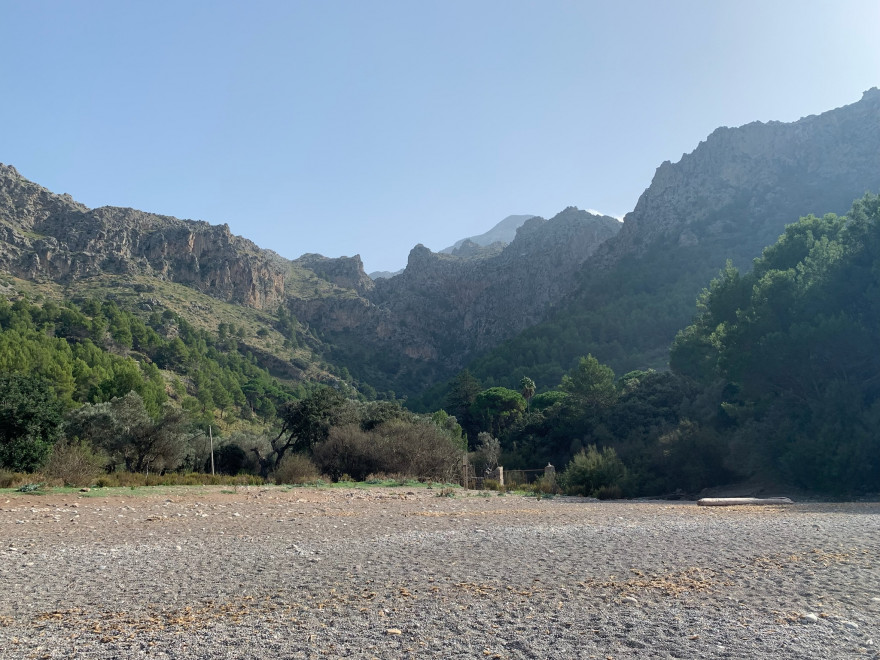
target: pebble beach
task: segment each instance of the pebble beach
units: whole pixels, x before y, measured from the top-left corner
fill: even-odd
[[[880,658],[880,503],[799,503],[776,506],[698,507],[695,502],[599,502],[567,497],[543,498],[435,488],[286,488],[269,486],[142,489],[44,495],[9,493],[0,499],[0,658],[602,658]]]

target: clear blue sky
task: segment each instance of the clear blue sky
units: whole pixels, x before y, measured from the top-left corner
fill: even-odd
[[[620,216],[631,210],[662,160],[676,161],[717,127],[771,120],[789,121],[857,101],[865,89],[880,85],[879,0],[697,0],[592,2],[493,0],[316,0],[308,2],[1,0],[0,31],[4,62],[0,72],[0,160],[55,192],[67,192],[88,206],[119,205],[220,224],[292,259],[310,251],[332,256],[361,254],[368,271],[402,267],[412,246],[421,242],[436,251],[465,236],[481,233],[509,214],[532,213],[550,217],[570,204]]]

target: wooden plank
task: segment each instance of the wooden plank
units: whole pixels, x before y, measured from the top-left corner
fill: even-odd
[[[763,498],[741,497],[736,497],[732,498],[704,498],[697,501],[698,506],[724,506],[747,505],[768,505],[793,504],[792,500],[786,497]]]

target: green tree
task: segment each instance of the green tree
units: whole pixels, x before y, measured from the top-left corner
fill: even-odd
[[[619,497],[623,494],[628,472],[625,466],[612,448],[604,447],[600,452],[594,444],[589,446],[575,455],[562,474],[561,480],[570,494],[574,494],[602,498]]]
[[[536,390],[535,382],[530,377],[523,377],[520,382],[521,393],[526,401],[527,407],[527,412],[530,408],[530,404]]]
[[[452,383],[446,398],[444,408],[456,418],[471,440],[475,439],[479,430],[477,421],[472,416],[471,407],[482,389],[480,382],[467,370],[463,370],[456,377]]]
[[[598,409],[610,407],[616,400],[617,396],[614,373],[610,368],[600,363],[591,355],[579,359],[577,366],[570,371],[564,376],[560,385],[560,389],[568,394],[572,403],[584,407]]]
[[[53,445],[60,436],[62,428],[62,405],[46,381],[35,376],[23,374],[0,374],[0,466],[10,470],[30,472],[39,468],[48,455]]]
[[[122,465],[127,470],[137,472],[151,471],[155,472],[176,468],[184,456],[187,425],[187,419],[183,411],[166,404],[157,418],[151,417],[140,395],[132,391],[122,397],[116,397],[107,402],[86,404],[68,415],[67,437],[89,439],[95,446],[105,450],[115,465]]]
[[[488,431],[495,437],[500,437],[521,421],[523,413],[526,408],[526,401],[519,392],[501,387],[493,387],[479,393],[471,407],[471,413],[473,417],[479,424],[481,429]]]
[[[261,474],[266,477],[272,469],[279,464],[288,452],[310,452],[315,445],[327,439],[333,426],[341,424],[346,421],[354,421],[353,412],[346,398],[338,391],[330,387],[320,386],[303,399],[298,401],[287,403],[280,412],[282,426],[277,436],[270,441],[270,449],[266,451],[258,446],[251,448],[259,462]]]
[[[670,364],[677,372],[698,378],[706,385],[714,381],[721,382],[717,404],[725,414],[729,428],[718,428],[738,448],[739,462],[764,476],[823,491],[875,491],[880,485],[880,465],[873,458],[880,450],[880,438],[871,429],[880,406],[880,257],[880,198],[870,195],[856,202],[845,219],[831,214],[820,218],[809,216],[787,228],[776,244],[766,249],[750,273],[742,276],[724,272],[701,298],[698,316],[692,325],[680,333],[671,349]],[[718,444],[711,430],[702,425],[669,436],[678,444]]]

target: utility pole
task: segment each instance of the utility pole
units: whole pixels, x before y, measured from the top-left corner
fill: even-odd
[[[210,455],[211,461],[211,472],[212,476],[215,475],[215,471],[214,456],[213,445],[212,428],[209,424]]]

